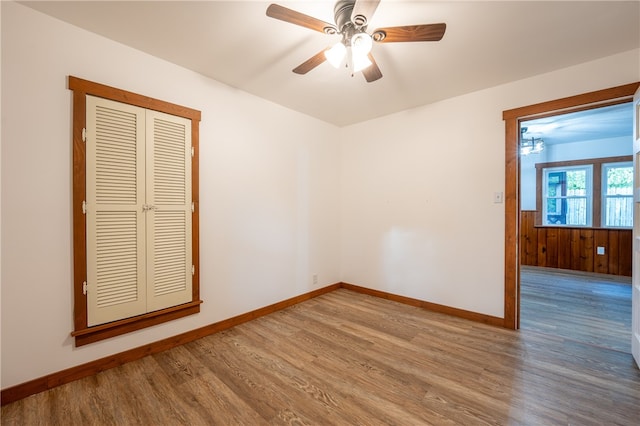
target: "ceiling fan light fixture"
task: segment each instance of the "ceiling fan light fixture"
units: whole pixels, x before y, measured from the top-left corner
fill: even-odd
[[[347,68],[351,67],[351,74],[361,70],[365,80],[369,83],[379,80],[382,74],[371,52],[373,41],[389,43],[402,42],[415,42],[438,41],[442,39],[446,30],[446,23],[411,25],[377,28],[371,36],[366,32],[370,21],[381,0],[335,0],[334,11],[334,19],[335,25],[283,6],[271,4],[267,7],[266,16],[330,35],[342,35],[342,42],[319,52],[292,70],[295,74],[305,74],[326,61],[331,63],[333,67],[338,68],[346,62]]]
[[[342,42],[338,42],[332,47],[324,52],[326,60],[335,68],[339,68],[342,63],[343,62],[347,52],[347,50],[345,46]]]
[[[363,70],[367,68],[372,65],[372,63],[367,54],[359,52],[352,50],[352,54],[353,72],[358,72]]]
[[[354,35],[351,39],[351,45],[355,56],[356,55],[362,55],[366,56],[372,49],[373,43],[371,36],[365,32],[361,32]]]
[[[371,36],[365,32],[361,32],[351,36],[351,48],[353,72],[358,72],[363,70],[372,65],[372,63],[368,56],[372,48],[373,42]]]

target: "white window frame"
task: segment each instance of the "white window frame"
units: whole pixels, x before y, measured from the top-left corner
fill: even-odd
[[[633,194],[625,195],[606,195],[607,181],[607,170],[613,168],[621,168],[630,167],[633,171],[633,161],[629,161],[627,162],[614,162],[602,164],[602,198],[601,209],[602,227],[610,229],[632,229],[633,223],[628,226],[623,226],[607,225],[607,211],[606,207],[608,198],[628,198],[633,200]],[[632,222],[633,220],[633,212],[632,214]]]
[[[544,168],[543,173],[542,211],[543,226],[574,227],[592,227],[593,219],[593,165],[580,165],[578,166],[552,167]],[[559,200],[582,199],[586,199],[586,224],[570,224],[550,223],[548,220],[547,211],[548,201],[550,197],[548,193],[549,174],[560,172],[575,171],[582,170],[586,172],[585,180],[586,196],[559,196],[553,197]]]

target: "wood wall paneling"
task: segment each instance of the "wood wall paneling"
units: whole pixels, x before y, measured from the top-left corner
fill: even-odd
[[[580,248],[581,270],[593,272],[594,268],[594,264],[593,260],[595,249],[593,244],[594,234],[594,230],[590,229],[580,229]]]
[[[623,276],[631,276],[632,230],[626,229],[545,227],[535,226],[535,211],[522,211],[520,235],[522,265],[548,267]],[[597,247],[605,247],[605,255],[597,255]]]
[[[557,228],[558,234],[558,268],[563,269],[571,269],[571,246],[570,242],[571,234],[571,230],[567,228]]]
[[[581,270],[581,261],[580,257],[581,253],[580,246],[580,229],[571,229],[570,234],[570,254],[571,258],[570,269],[577,270]]]
[[[616,275],[620,275],[619,268],[619,232],[609,232],[608,237],[608,268],[609,274]]]
[[[522,238],[521,245],[521,250],[522,264],[526,265],[537,264],[537,232],[535,232],[535,218],[530,215],[522,215],[521,225],[522,223],[521,238]]]
[[[618,247],[619,269],[619,275],[630,276],[632,275],[632,249],[633,251],[632,243],[633,239],[631,230],[627,231],[628,232],[619,231],[619,243]]]
[[[609,260],[608,262],[609,252],[608,248],[609,246],[609,239],[608,237],[609,231],[600,229],[594,231],[594,248],[595,246],[593,257],[594,268],[594,272],[606,274],[610,272],[608,270]],[[603,255],[599,255],[597,252],[597,247],[604,247],[605,251]]]
[[[537,263],[541,266],[547,266],[547,258],[546,253],[547,249],[546,247],[547,243],[546,238],[546,229],[539,229],[537,233]]]
[[[558,268],[558,228],[546,228],[546,267]]]

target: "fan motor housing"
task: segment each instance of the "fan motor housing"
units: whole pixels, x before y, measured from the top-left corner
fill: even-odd
[[[351,17],[355,1],[356,0],[340,0],[335,3],[334,9],[334,16],[335,22],[339,31],[342,32],[349,26],[354,25],[351,21]]]

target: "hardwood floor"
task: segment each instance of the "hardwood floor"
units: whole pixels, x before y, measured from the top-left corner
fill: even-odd
[[[522,266],[521,271],[521,329],[545,333],[629,353],[631,349],[631,278],[597,274],[580,273],[548,268]]]
[[[628,353],[557,336],[553,337],[534,330],[513,331],[435,313],[387,300],[340,289],[297,305],[167,351],[53,389],[2,407],[2,424],[111,425],[214,425],[309,424],[418,425],[422,424],[499,425],[629,425],[637,423],[640,412],[640,372]]]

